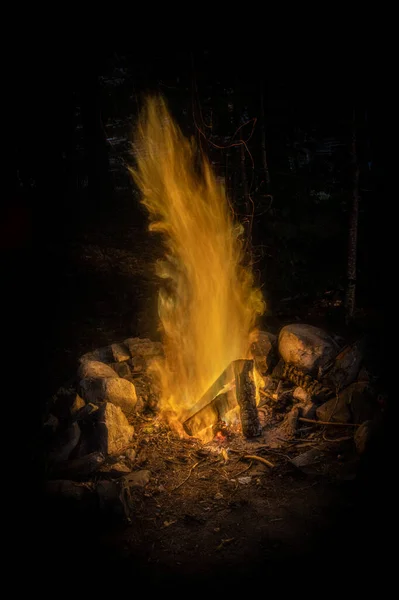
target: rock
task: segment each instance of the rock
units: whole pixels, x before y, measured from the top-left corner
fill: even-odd
[[[310,402],[311,400],[311,396],[307,391],[300,387],[296,387],[293,393],[293,398],[302,402]]]
[[[97,422],[96,432],[100,449],[104,454],[114,454],[120,451],[131,442],[134,432],[134,427],[129,424],[121,408],[109,402],[105,402],[99,409],[96,414]]]
[[[132,372],[138,373],[141,372],[145,370],[147,365],[146,360],[143,356],[136,356],[132,358],[130,358],[127,362]]]
[[[323,376],[321,380],[324,384],[333,388],[334,389],[343,389],[355,381],[359,373],[364,353],[364,341],[360,340],[354,344],[346,347],[338,353],[335,359],[332,367]]]
[[[311,419],[316,419],[316,405],[311,402],[303,404],[299,405],[300,410],[301,412],[300,416],[304,418]],[[304,427],[307,423],[303,423]]]
[[[82,457],[67,461],[58,466],[56,472],[57,477],[66,477],[70,478],[79,477],[85,477],[99,470],[99,469],[105,460],[105,456],[99,452],[93,452]]]
[[[46,489],[47,498],[51,500],[84,510],[95,507],[95,496],[93,487],[90,483],[84,482],[81,483],[69,480],[52,480],[47,482]]]
[[[107,379],[97,378],[89,378],[80,379],[78,386],[78,392],[85,402],[89,404],[101,404],[104,400],[104,387],[103,383]]]
[[[113,353],[111,346],[107,346],[105,347],[99,348],[85,354],[79,360],[81,363],[89,361],[97,361],[108,364],[115,361]]]
[[[333,398],[316,409],[316,415],[319,420],[360,423],[372,418],[378,413],[379,409],[374,392],[367,382],[354,382],[339,393],[338,398]]]
[[[74,401],[70,408],[70,413],[72,416],[76,416],[79,411],[86,405],[84,400],[77,394],[76,393]]]
[[[305,324],[293,324],[285,326],[281,329],[278,340],[278,349],[280,355],[286,363],[293,364],[305,371],[310,372],[316,372],[318,368],[322,367],[333,359],[336,355],[338,351],[338,346],[334,340],[325,332],[321,329]]]
[[[149,482],[151,474],[150,470],[141,470],[129,474],[124,477],[122,483],[123,483],[123,487],[131,489],[132,488],[144,488]]]
[[[367,420],[360,425],[357,429],[354,436],[354,440],[357,452],[360,454],[363,454],[367,448],[371,437],[372,431],[372,420]]]
[[[343,396],[338,396],[338,398],[333,398],[320,406],[316,410],[316,418],[321,421],[349,423],[352,422],[352,416],[349,408],[346,402],[346,398]]]
[[[107,364],[99,361],[93,360],[88,360],[81,363],[78,369],[77,376],[79,380],[83,380],[87,378],[94,378],[92,379],[101,378],[117,378],[118,376],[117,372]]]
[[[128,416],[134,415],[137,402],[137,397],[135,388],[133,383],[125,379],[110,377],[103,379],[93,379],[89,378],[83,379],[80,383],[80,390],[82,395],[86,401],[96,404],[101,404],[104,402],[110,402],[121,407],[125,414]]]
[[[125,344],[123,343],[115,343],[111,345],[111,349],[113,357],[115,362],[122,362],[127,360],[130,358],[130,354],[129,350]]]
[[[79,441],[81,433],[80,427],[77,422],[75,422],[67,428],[57,437],[57,441],[56,446],[49,454],[49,458],[50,462],[59,463],[67,460],[74,449],[77,445]]]
[[[103,380],[104,400],[112,403],[118,406],[122,409],[126,416],[132,416],[135,412],[137,401],[136,391],[133,383],[124,379],[118,378],[120,379],[109,379]]]
[[[126,458],[130,464],[133,464],[136,458],[136,452],[134,449],[130,448],[126,450],[124,454]]]
[[[319,463],[323,455],[319,450],[313,448],[305,452],[300,454],[290,461],[294,466],[301,469],[305,467]]]
[[[119,477],[127,474],[131,472],[131,468],[126,465],[123,461],[119,461],[112,464],[108,464],[104,465],[100,468],[100,472],[107,475],[111,477]]]
[[[154,342],[147,338],[139,338],[129,338],[124,341],[124,344],[128,347],[131,357],[140,356],[147,358],[152,357],[159,356],[163,356],[163,346],[161,342]]]
[[[92,403],[89,403],[85,405],[75,413],[75,420],[83,422],[88,420],[90,418],[92,414],[98,410],[98,406]]]
[[[270,373],[277,362],[278,359],[276,349],[277,351],[277,336],[271,333],[264,331],[260,331],[255,334],[255,338],[251,345],[251,354],[255,363],[256,369],[263,375]]]
[[[132,371],[127,361],[124,362],[116,363],[112,363],[111,366],[115,371],[118,375],[119,377],[126,378],[131,376],[132,372]],[[128,359],[131,360],[133,359]]]

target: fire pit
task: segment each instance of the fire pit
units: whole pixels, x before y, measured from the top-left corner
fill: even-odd
[[[162,537],[173,528],[202,525],[208,511],[213,513],[212,530],[218,537],[214,552],[222,552],[236,543],[237,535],[228,535],[215,515],[235,510],[245,498],[248,505],[257,496],[259,513],[266,516],[265,499],[280,477],[286,477],[293,495],[304,489],[301,477],[351,475],[359,457],[380,427],[385,399],[376,391],[373,375],[364,366],[364,340],[351,343],[305,323],[288,324],[271,332],[259,330],[256,324],[265,307],[260,289],[255,284],[240,225],[236,223],[225,194],[204,158],[199,167],[195,147],[185,139],[171,118],[162,99],[148,101],[139,124],[135,140],[137,166],[131,170],[151,219],[150,230],[164,235],[165,257],[157,266],[157,273],[164,283],[159,292],[159,319],[160,341],[130,337],[81,356],[73,384],[59,389],[47,406],[43,427],[48,459],[48,498],[87,511],[115,517],[132,525],[140,518],[157,523],[157,535]],[[275,521],[283,519],[277,510]]]

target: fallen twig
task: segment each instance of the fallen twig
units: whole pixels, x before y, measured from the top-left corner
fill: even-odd
[[[205,459],[203,459],[194,464],[190,469],[188,476],[178,485],[170,490],[171,492],[176,490],[182,486],[189,478],[191,476],[192,472],[200,463],[204,462]]]
[[[252,461],[249,465],[242,470],[237,473],[238,474],[232,475],[231,479],[234,479],[243,473],[247,471],[251,468],[252,464]]]
[[[328,438],[325,436],[325,432],[323,432],[323,440],[327,442],[338,442],[352,440],[353,438],[353,436],[345,436],[332,439]]]
[[[339,426],[352,427],[356,427],[360,426],[360,424],[348,423],[339,422],[323,421],[315,420],[302,417],[299,417],[299,421],[321,425]]]
[[[244,455],[243,457],[244,459],[255,460],[260,462],[272,468],[276,467],[275,466],[272,462],[262,457],[260,457],[256,455]]]

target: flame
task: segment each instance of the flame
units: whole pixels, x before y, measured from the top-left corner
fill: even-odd
[[[136,166],[129,169],[141,192],[141,203],[149,210],[150,230],[162,233],[166,252],[163,260],[157,263],[157,274],[164,282],[159,292],[158,309],[166,357],[152,364],[159,381],[161,390],[160,412],[180,422],[231,361],[249,356],[250,333],[254,330],[257,317],[264,312],[264,301],[260,290],[254,286],[251,268],[243,266],[244,251],[243,228],[234,219],[224,188],[217,180],[206,157],[200,158],[194,140],[188,140],[171,117],[163,97],[151,97],[146,100],[138,122],[135,139]]]

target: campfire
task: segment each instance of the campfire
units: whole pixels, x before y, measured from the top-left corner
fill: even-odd
[[[143,446],[160,443],[156,455],[166,461],[175,460],[161,453],[176,443],[194,443],[202,462],[211,448],[227,462],[233,456],[261,464],[269,470],[287,462],[296,468],[304,469],[326,445],[349,440],[359,453],[363,452],[379,421],[384,408],[383,400],[374,387],[372,374],[364,368],[364,340],[349,344],[345,340],[305,323],[288,324],[273,332],[258,330],[258,319],[266,309],[261,291],[255,284],[242,227],[236,220],[225,191],[214,175],[207,159],[199,155],[193,142],[187,140],[174,122],[162,99],[152,97],[147,102],[139,120],[134,143],[136,166],[130,170],[141,194],[141,201],[148,211],[151,233],[162,236],[165,257],[155,266],[161,283],[158,301],[160,342],[144,338],[127,338],[81,356],[73,384],[58,391],[47,405],[44,427],[48,450],[50,492],[80,499],[95,494],[102,507],[122,503],[123,513],[130,516],[131,489],[150,488],[154,494],[166,489],[158,479],[151,489],[150,470],[140,468],[145,464]],[[326,432],[342,432],[332,440]],[[185,483],[185,479],[170,489],[177,490]],[[188,478],[199,463],[193,461]],[[304,453],[299,449],[304,446],[312,446]]]
[[[171,423],[183,423],[185,433],[208,440],[216,421],[222,419],[233,425],[237,417],[235,408],[239,406],[246,434],[255,436],[259,429],[255,408],[256,380],[252,364],[243,359],[250,359],[250,345],[257,318],[264,310],[263,294],[255,286],[250,264],[245,265],[245,243],[242,226],[236,222],[224,189],[217,180],[206,157],[199,155],[194,143],[186,139],[171,117],[162,98],[149,98],[141,115],[135,137],[136,167],[130,170],[141,192],[141,202],[147,208],[151,221],[150,230],[162,234],[166,255],[157,265],[157,275],[166,282],[160,289],[158,309],[165,354],[164,359],[153,362],[152,368],[161,388],[160,411]]]

